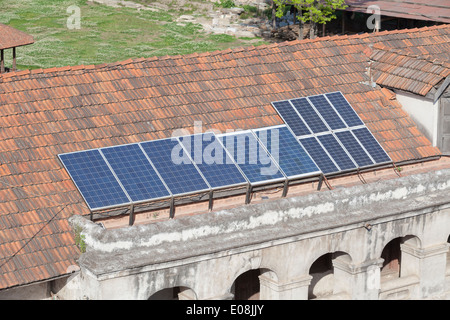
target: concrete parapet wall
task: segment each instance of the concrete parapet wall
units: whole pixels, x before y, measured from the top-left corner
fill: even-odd
[[[171,246],[175,243],[182,243],[184,249],[189,251],[189,243],[203,239],[221,237],[221,249],[245,246],[257,242],[276,240],[285,237],[345,226],[408,212],[418,212],[439,205],[446,205],[450,198],[438,196],[448,194],[450,187],[450,169],[436,172],[423,174],[338,190],[321,192],[306,196],[282,199],[263,203],[244,206],[228,210],[195,216],[186,217],[147,225],[134,226],[120,229],[106,230],[91,222],[76,215],[70,221],[82,227],[88,252],[122,252],[130,250],[154,248],[163,249],[166,244]],[[219,248],[205,246],[202,250],[204,254],[209,250],[215,251]],[[245,240],[238,235],[246,233]],[[267,229],[278,232],[266,233]],[[249,231],[253,236],[249,237]]]

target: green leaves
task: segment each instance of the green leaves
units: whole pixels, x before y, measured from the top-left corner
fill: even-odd
[[[302,15],[298,16],[298,19],[303,22],[307,22],[310,21],[314,23],[318,23],[323,24],[336,18],[335,11],[337,9],[344,9],[348,6],[345,4],[345,0],[278,0],[274,0],[274,2],[277,6],[276,16],[280,18],[284,15],[285,11],[287,5],[292,5],[296,7],[298,11],[302,10]]]

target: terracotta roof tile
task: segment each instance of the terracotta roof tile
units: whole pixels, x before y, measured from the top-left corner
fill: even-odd
[[[9,26],[0,23],[0,49],[7,49],[27,45],[34,43],[34,40],[32,36],[25,33]]]
[[[381,66],[380,71],[401,75],[402,79],[414,76],[407,71],[413,69],[423,73],[421,87],[412,88],[421,92],[422,84],[435,80],[434,75],[443,75],[448,61],[449,26],[426,28],[426,37],[421,29],[349,36],[338,36],[321,39],[267,45],[258,47],[230,49],[220,52],[129,60],[112,64],[66,67],[18,73],[10,73],[0,76],[0,250],[0,289],[52,278],[66,273],[69,266],[74,265],[79,254],[66,218],[72,214],[89,214],[88,210],[70,178],[57,160],[57,154],[68,152],[170,137],[173,130],[184,128],[193,131],[194,121],[201,121],[204,129],[246,129],[283,124],[270,102],[334,91],[342,91],[375,136],[396,162],[432,157],[441,154],[420,132],[389,90],[369,87],[366,72],[369,57],[364,54],[369,44],[383,43],[385,48],[374,46],[372,54],[381,61],[385,57],[395,57],[399,63],[411,62],[397,72],[392,72],[396,66]],[[420,49],[427,55],[425,59],[414,57],[412,49]],[[382,61],[389,65],[390,60]]]

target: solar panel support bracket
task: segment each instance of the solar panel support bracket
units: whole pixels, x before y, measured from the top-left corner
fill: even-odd
[[[289,185],[289,181],[287,178],[284,184],[282,196],[283,198],[286,197],[288,191]]]
[[[129,223],[129,226],[132,226],[134,223],[134,204],[131,204],[130,207]]]
[[[249,184],[247,188],[246,197],[245,204],[249,204],[250,203],[252,188],[253,187]]]
[[[209,193],[209,198],[208,211],[211,212],[213,208],[213,191],[212,189]]]
[[[175,211],[174,198],[172,195],[170,202],[170,211],[169,215],[170,219],[173,219],[174,217]]]
[[[320,191],[323,183],[324,177],[324,176],[322,173],[319,177],[318,188],[317,186],[317,191]]]
[[[401,172],[400,173],[401,169],[400,169],[396,166],[394,162],[392,162],[394,172],[398,175],[396,176],[402,177]]]

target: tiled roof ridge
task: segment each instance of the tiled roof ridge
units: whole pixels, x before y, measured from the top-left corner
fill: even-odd
[[[439,65],[445,68],[450,68],[450,63],[446,61],[440,60],[430,55],[421,55],[410,52],[397,48],[388,47],[382,43],[375,43],[373,46],[374,49],[388,52],[407,57],[425,61],[436,65]],[[375,54],[372,52],[371,57]]]
[[[254,50],[263,50],[267,49],[280,48],[287,46],[293,46],[305,44],[324,42],[343,39],[360,39],[364,38],[407,33],[412,33],[422,31],[429,31],[437,29],[441,29],[450,28],[450,25],[437,25],[435,26],[407,29],[394,30],[388,31],[388,30],[375,33],[366,33],[351,35],[335,35],[323,37],[318,37],[314,39],[306,39],[280,42],[280,43],[265,44],[255,47],[256,46],[229,48],[224,50],[211,51],[200,53],[194,53],[183,55],[176,55],[154,56],[146,58],[130,58],[126,60],[108,63],[84,65],[68,66],[21,70],[0,74],[0,81],[15,77],[20,77],[26,75],[46,74],[70,71],[81,71],[105,69],[118,67],[136,63],[158,61],[185,59],[207,57],[212,57],[229,53],[250,52]]]

